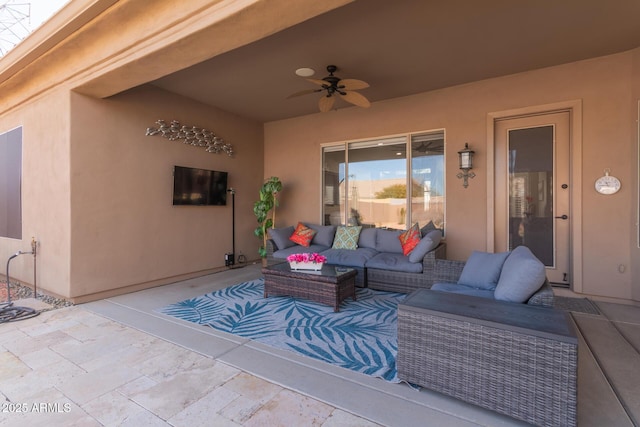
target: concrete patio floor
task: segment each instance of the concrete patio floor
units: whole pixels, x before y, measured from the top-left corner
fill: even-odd
[[[260,267],[252,265],[246,267],[86,304],[45,312],[34,318],[0,325],[0,425],[157,426],[362,426],[377,425],[400,426],[502,426],[523,425],[517,421],[427,390],[416,391],[404,384],[393,384],[377,379],[161,314],[154,311],[165,305],[260,277]],[[578,414],[579,426],[637,426],[640,419],[640,307],[598,302],[601,315],[572,314],[579,332]]]

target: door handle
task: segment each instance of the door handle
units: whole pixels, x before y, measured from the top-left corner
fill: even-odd
[[[565,214],[561,216],[557,216],[554,218],[558,219],[567,220],[568,218],[569,217]]]

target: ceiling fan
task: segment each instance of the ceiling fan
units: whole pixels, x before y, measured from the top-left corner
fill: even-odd
[[[426,154],[435,154],[444,152],[444,140],[434,140],[427,142],[420,142],[419,146],[413,148],[414,151]]]
[[[336,94],[346,101],[357,106],[366,108],[370,106],[369,100],[355,90],[367,88],[369,84],[361,80],[351,79],[342,79],[334,75],[337,70],[336,65],[330,65],[326,67],[329,75],[321,79],[315,79],[307,78],[306,80],[317,85],[321,86],[321,88],[311,89],[304,90],[293,94],[287,98],[290,98],[312,93],[325,92],[324,96],[319,101],[319,108],[321,112],[326,112],[331,110],[336,98]]]

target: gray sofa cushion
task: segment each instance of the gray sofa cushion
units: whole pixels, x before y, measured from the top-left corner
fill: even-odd
[[[398,236],[403,232],[398,230],[392,230],[378,229],[376,235],[376,243],[375,248],[378,252],[385,253],[397,253],[402,255],[402,247]]]
[[[473,288],[489,290],[493,291],[496,287],[501,274],[501,270],[505,261],[509,255],[509,252],[493,253],[474,251],[465,264],[462,272],[458,280],[458,284],[468,286]]]
[[[330,248],[322,245],[312,244],[308,247],[303,246],[294,244],[294,246],[274,251],[273,256],[274,258],[283,259],[292,254],[303,253],[320,253]]]
[[[432,285],[431,290],[461,294],[481,297],[485,298],[494,299],[494,292],[490,290],[480,289],[470,287],[454,283],[436,283]]]
[[[422,263],[413,263],[409,261],[409,258],[401,253],[392,253],[380,252],[367,262],[366,267],[371,268],[403,272],[412,273],[422,273]]]
[[[522,303],[526,302],[544,283],[546,276],[546,270],[544,264],[534,256],[530,249],[524,246],[517,246],[511,253],[505,261],[494,293],[495,299],[499,300]]]
[[[367,262],[377,254],[376,250],[369,248],[358,248],[354,250],[348,249],[337,249],[331,248],[320,253],[327,258],[327,263],[343,266],[354,267],[364,267]]]
[[[273,228],[268,230],[268,235],[274,242],[278,249],[284,249],[297,245],[289,239],[293,233],[295,229],[292,225],[288,227],[280,228]]]
[[[415,263],[422,262],[425,255],[436,247],[440,244],[442,233],[438,230],[431,230],[427,235],[423,237],[415,248],[408,254],[409,261]]]
[[[326,226],[308,223],[303,223],[308,227],[316,231],[316,233],[312,240],[312,244],[317,244],[330,247],[332,246],[336,231],[336,225],[330,225]]]
[[[358,242],[358,248],[367,248],[376,249],[376,241],[377,229],[372,227],[373,228],[363,228],[361,231]]]

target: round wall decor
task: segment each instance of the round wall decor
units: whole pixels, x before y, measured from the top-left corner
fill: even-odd
[[[605,169],[605,175],[597,179],[595,183],[595,188],[598,193],[606,195],[610,195],[615,193],[619,191],[621,186],[619,179],[613,176],[609,175],[610,171],[609,169]]]

